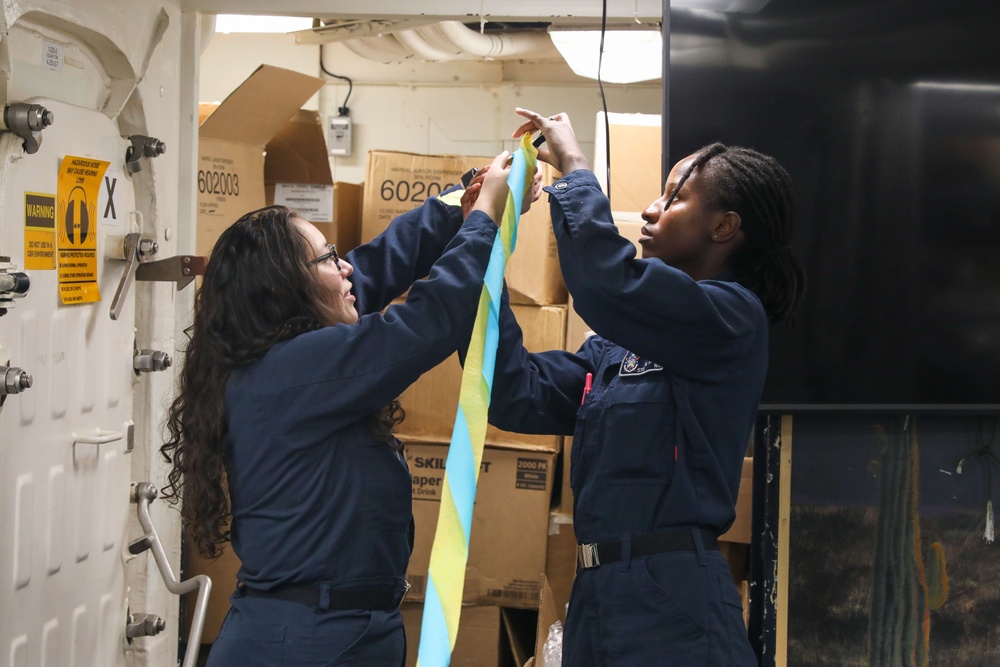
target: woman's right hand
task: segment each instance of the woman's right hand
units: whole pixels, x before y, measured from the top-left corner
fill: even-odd
[[[507,202],[509,188],[507,181],[512,167],[508,162],[511,155],[509,151],[504,151],[495,157],[484,177],[473,209],[485,212],[499,227],[503,220],[503,215]]]
[[[564,175],[579,169],[589,169],[590,165],[577,140],[567,113],[558,113],[550,117],[543,116],[533,111],[516,107],[515,112],[528,120],[515,130],[512,136],[516,139],[528,132],[540,130],[546,141],[538,150],[538,158],[552,165]]]

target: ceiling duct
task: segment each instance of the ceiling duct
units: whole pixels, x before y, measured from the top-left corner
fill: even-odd
[[[534,28],[481,32],[470,28],[459,21],[447,21],[431,24],[404,21],[395,23],[387,22],[363,24],[357,22],[335,21],[309,31],[302,31],[295,36],[298,43],[325,43],[337,41],[359,56],[383,63],[398,62],[415,57],[426,61],[487,60],[542,58],[560,58],[548,34],[546,24],[532,24],[539,26]]]
[[[492,58],[559,57],[545,29],[523,30],[484,34],[469,28],[457,21],[446,21],[434,27],[453,44],[466,53],[485,58]]]
[[[414,56],[413,51],[404,46],[392,35],[386,35],[379,37],[367,36],[343,41],[344,46],[357,55],[367,59],[385,64],[404,61]]]

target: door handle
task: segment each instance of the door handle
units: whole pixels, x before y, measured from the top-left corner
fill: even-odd
[[[175,595],[182,595],[198,589],[198,596],[194,611],[182,667],[196,667],[198,659],[208,600],[212,584],[211,579],[206,575],[200,574],[183,581],[178,580],[174,575],[149,513],[149,505],[156,497],[158,492],[155,486],[147,481],[132,484],[131,501],[137,504],[138,521],[145,534],[130,546],[129,551],[135,554],[150,548],[155,562],[168,590]]]
[[[116,431],[105,431],[95,427],[94,432],[79,434],[75,432],[72,434],[74,443],[98,445],[112,442],[123,439],[123,433]]]
[[[154,255],[158,252],[158,244],[154,239],[146,237],[139,233],[135,232],[123,236],[109,235],[106,258],[125,260],[127,263],[111,304],[110,311],[111,320],[117,320],[124,305],[125,298],[134,280],[138,265],[148,257]]]

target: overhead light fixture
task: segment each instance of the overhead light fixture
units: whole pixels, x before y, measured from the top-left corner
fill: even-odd
[[[756,13],[767,4],[770,0],[674,0],[670,3],[672,8],[686,8],[700,10],[717,11],[733,13]]]
[[[603,58],[601,62],[601,81],[622,84],[659,79],[662,75],[662,39],[660,31],[638,30],[605,31]],[[597,80],[601,38],[601,31],[588,31],[558,30],[549,33],[553,43],[566,62],[577,75]]]
[[[285,33],[310,29],[314,20],[308,17],[269,16],[219,14],[216,18],[215,32],[222,33]]]

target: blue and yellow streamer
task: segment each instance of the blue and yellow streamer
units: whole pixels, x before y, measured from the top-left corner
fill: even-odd
[[[519,148],[514,154],[508,181],[509,193],[502,223],[495,241],[485,276],[476,319],[464,367],[456,418],[446,464],[438,522],[430,558],[429,573],[416,667],[448,667],[458,634],[475,499],[483,453],[499,332],[499,311],[505,266],[516,244],[518,222],[525,192],[530,193],[537,159],[537,149],[532,145],[531,134],[524,134]]]

